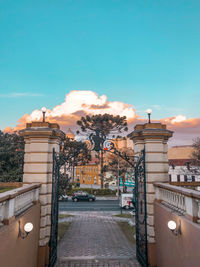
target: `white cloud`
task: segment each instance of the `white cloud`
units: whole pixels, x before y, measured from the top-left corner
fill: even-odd
[[[186,116],[180,115],[179,115],[169,118],[164,119],[165,122],[168,123],[174,124],[183,122],[187,120]]]
[[[60,117],[70,115],[77,113],[81,114],[89,114],[91,115],[108,113],[109,114],[117,115],[126,116],[128,120],[136,118],[135,110],[132,105],[127,104],[118,101],[110,102],[107,101],[107,96],[103,95],[99,97],[95,92],[91,91],[72,91],[66,95],[64,102],[59,105],[55,106],[52,110],[47,110],[46,117]],[[27,117],[28,121],[35,120],[40,120],[42,115],[40,110],[35,110]]]

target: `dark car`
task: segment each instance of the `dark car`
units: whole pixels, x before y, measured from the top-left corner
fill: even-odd
[[[75,202],[80,201],[95,201],[95,199],[96,199],[94,195],[90,194],[86,193],[88,192],[79,191],[78,192],[74,192],[72,196],[72,200]]]

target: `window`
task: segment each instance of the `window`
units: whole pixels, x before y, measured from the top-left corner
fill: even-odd
[[[177,181],[180,182],[180,175],[177,175]]]

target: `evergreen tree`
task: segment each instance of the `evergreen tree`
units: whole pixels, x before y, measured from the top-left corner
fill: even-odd
[[[71,178],[74,182],[74,167],[80,164],[81,165],[85,165],[90,159],[91,161],[91,156],[90,151],[88,151],[86,144],[82,142],[74,140],[70,140],[70,139],[66,137],[63,141],[63,145],[61,149],[60,156],[60,166],[63,166],[64,171],[61,176],[62,180],[62,181],[63,187],[68,187],[70,179]],[[71,169],[72,171],[72,177],[70,177],[66,174],[67,169],[68,170]]]
[[[100,154],[99,159],[100,157],[101,173],[101,187],[102,189],[104,184],[103,155],[103,144],[107,137],[111,137],[111,135],[113,139],[117,133],[118,137],[123,131],[128,131],[127,122],[126,118],[124,115],[123,117],[119,116],[120,115],[115,116],[108,114],[100,114],[96,115],[81,117],[81,120],[77,121],[77,123],[83,133],[88,133],[90,141],[94,144],[94,150],[98,152]],[[78,130],[77,133],[81,133]]]
[[[24,142],[23,137],[19,136],[17,133],[11,134],[0,131],[0,181],[3,182],[21,182],[23,177],[23,171],[24,151]]]

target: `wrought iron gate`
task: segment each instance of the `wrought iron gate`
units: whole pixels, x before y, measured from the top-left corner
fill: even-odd
[[[137,161],[135,168],[135,195],[136,217],[136,255],[138,260],[143,267],[147,267],[148,265],[148,261],[147,240],[147,221],[146,200],[146,187],[145,166],[145,150],[142,150],[140,156]]]
[[[59,175],[59,157],[56,153],[54,148],[53,151],[53,165],[52,184],[52,193],[51,212],[51,228],[49,246],[50,250],[49,267],[53,267],[55,265],[57,257],[57,246],[58,226],[58,195]]]

